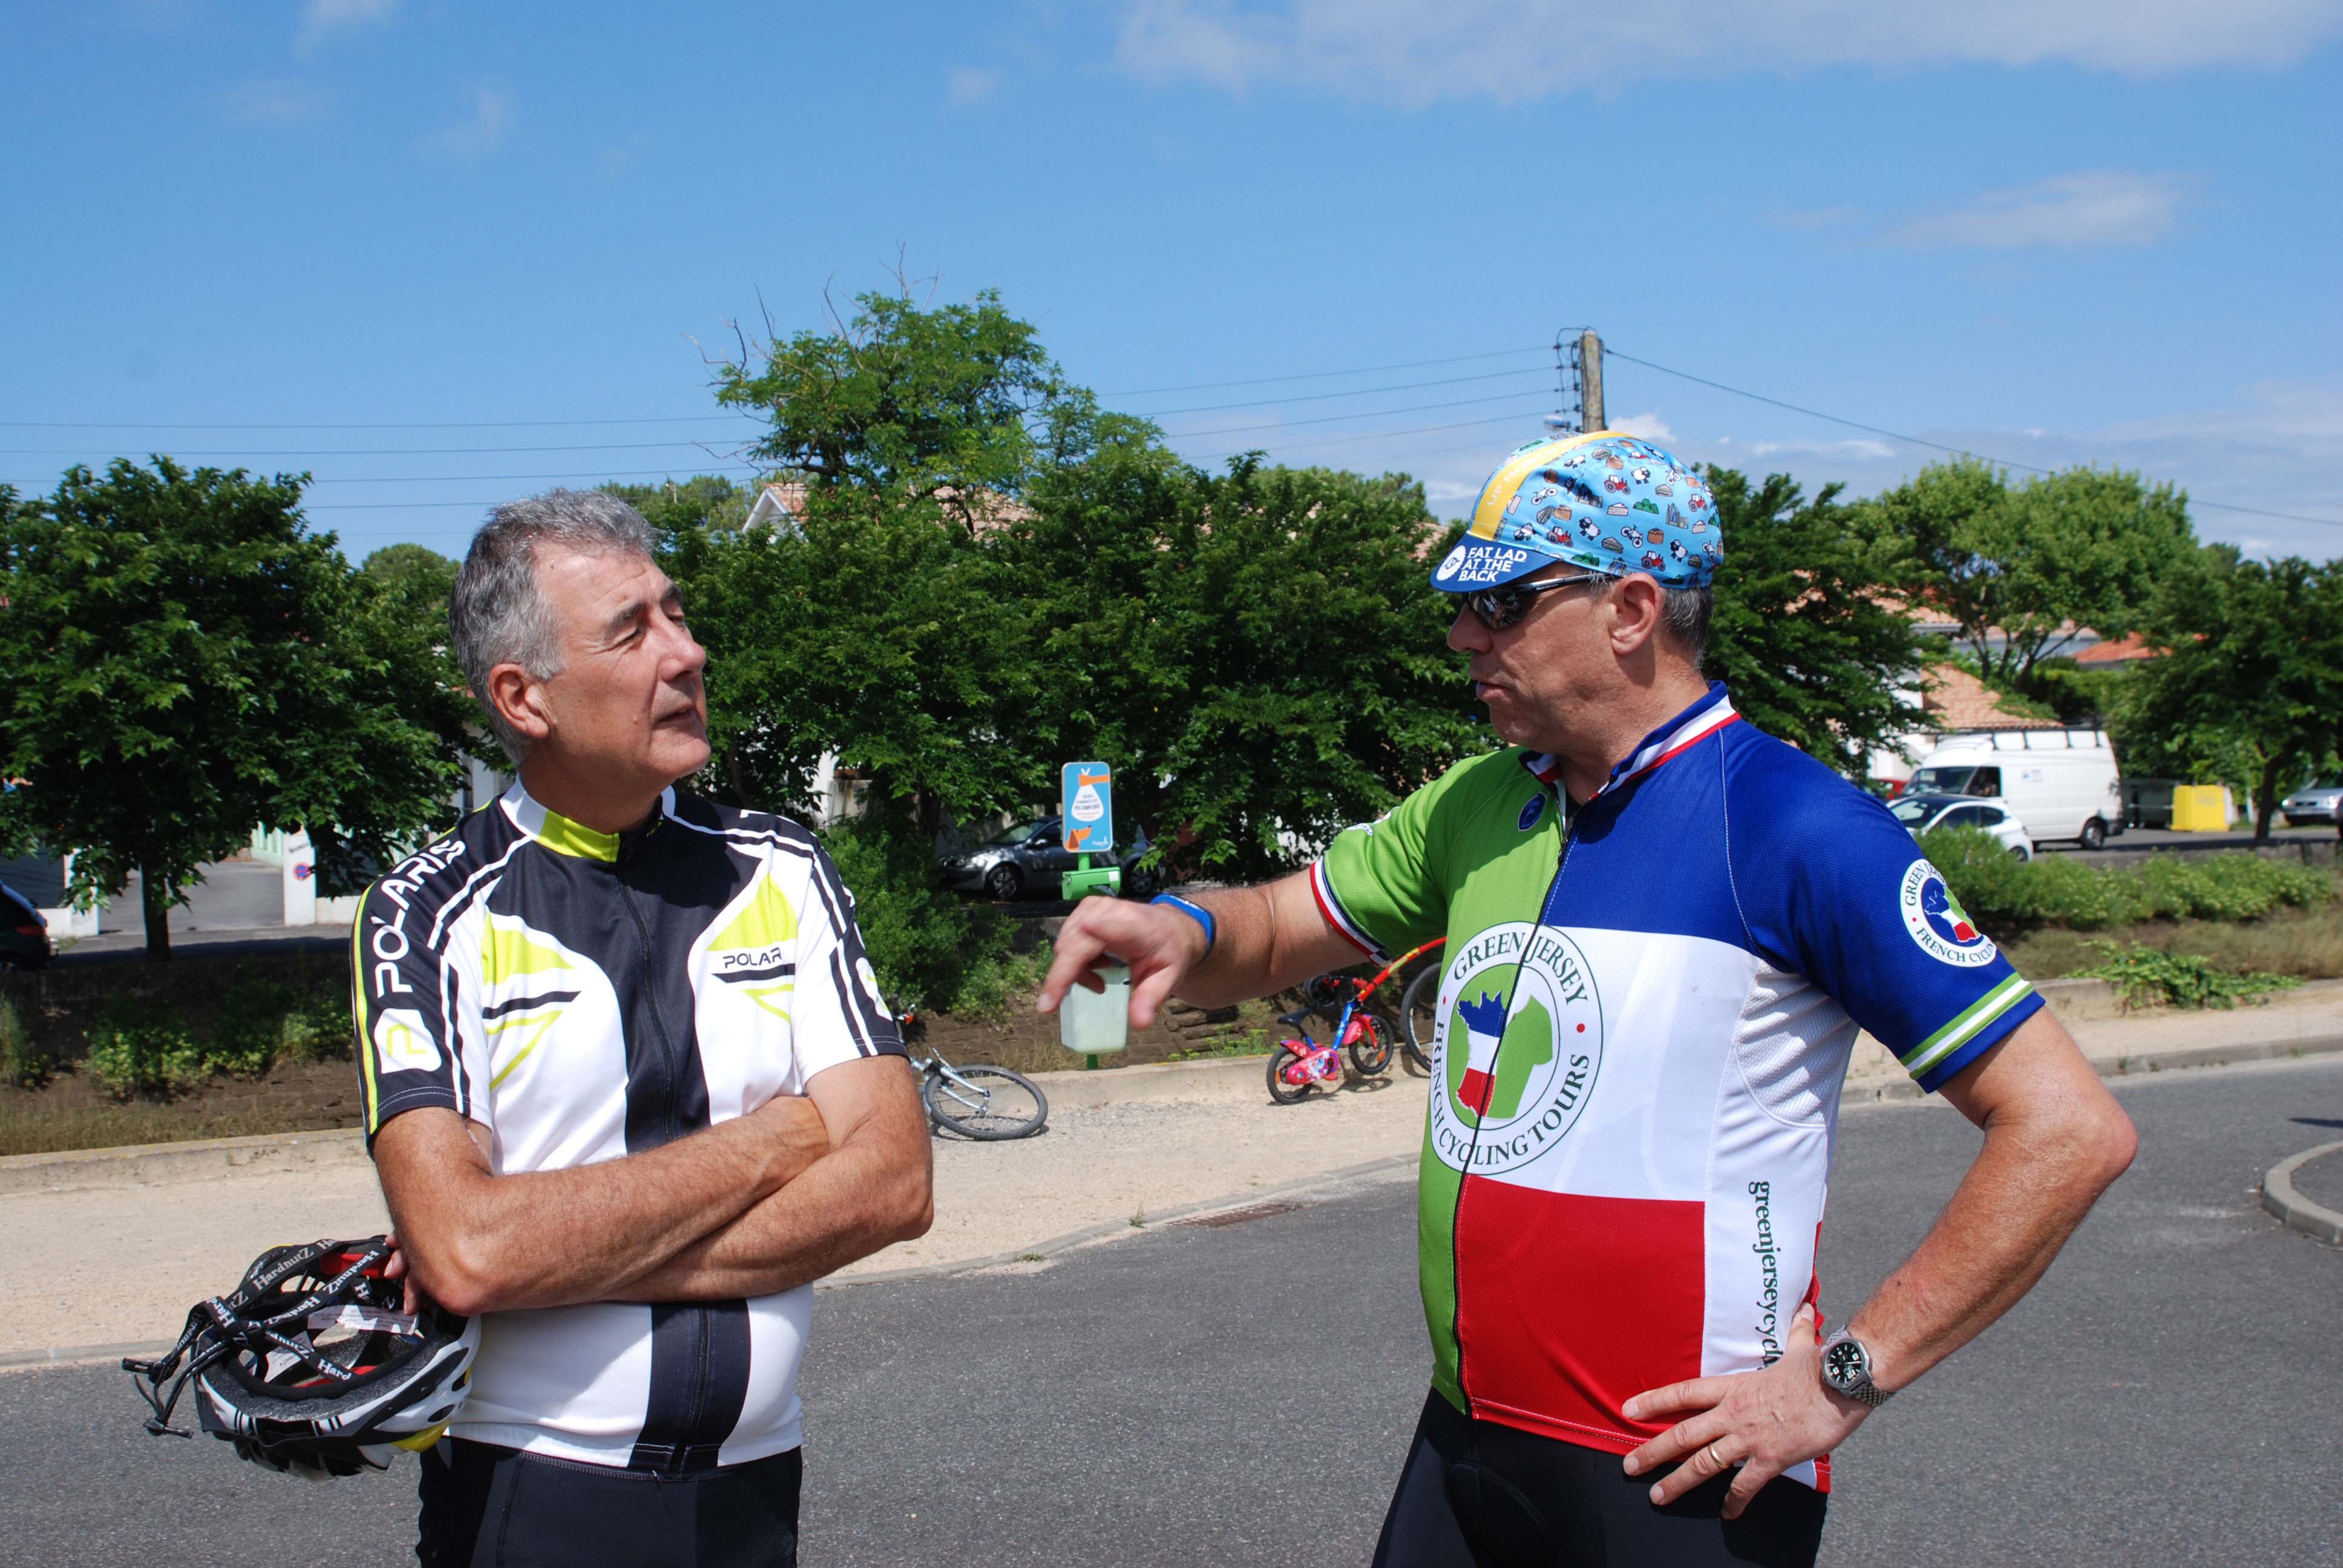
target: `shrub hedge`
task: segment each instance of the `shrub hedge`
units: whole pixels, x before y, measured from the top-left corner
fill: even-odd
[[[2046,857],[2020,861],[1982,830],[1933,830],[1921,839],[1924,851],[1941,871],[1955,897],[1980,928],[2003,939],[2050,925],[2091,931],[2149,921],[2190,919],[2231,922],[2256,920],[2281,907],[2309,908],[2334,901],[2338,886],[2333,874],[2240,852],[2182,855],[2150,852],[2136,867],[2103,868],[2069,857]]]
[[[303,991],[249,971],[239,971],[222,998],[216,1023],[206,1032],[192,1028],[182,1010],[160,1000],[120,996],[108,1000],[87,1035],[89,1072],[118,1100],[144,1094],[163,1098],[190,1090],[215,1075],[262,1077],[279,1060],[347,1057],[352,1048],[348,999],[338,990]]]

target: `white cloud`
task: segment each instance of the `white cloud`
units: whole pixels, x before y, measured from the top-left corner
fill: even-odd
[[[1961,207],[1913,218],[1886,234],[1888,243],[1915,247],[2013,248],[2043,246],[2064,248],[2106,246],[2145,246],[2154,244],[2171,231],[2187,194],[2180,182],[2168,176],[2118,170],[2097,170],[2062,175],[2025,187],[1983,193]]]
[[[988,102],[997,94],[1001,79],[998,71],[964,65],[956,67],[950,73],[947,92],[948,103],[954,108],[974,107]]]
[[[288,126],[314,120],[323,113],[327,101],[325,93],[316,85],[296,79],[277,78],[250,80],[223,93],[218,99],[219,106],[233,123],[254,126]]]
[[[1674,438],[1674,433],[1669,426],[1656,411],[1606,418],[1610,428],[1650,441],[1665,442]]]
[[[501,145],[510,126],[513,112],[509,95],[498,84],[484,82],[474,88],[471,117],[417,138],[415,146],[419,152],[459,158],[481,156]]]
[[[307,0],[302,8],[297,48],[306,51],[337,35],[361,27],[387,25],[398,7],[398,0]]]
[[[1277,0],[1241,6],[1236,0],[1124,0],[1117,63],[1141,76],[1205,82],[1231,91],[1295,83],[1413,106],[1463,97],[1520,103],[1649,79],[1769,70],[1795,74],[1839,65],[1885,68],[1975,63],[2017,66],[2058,64],[2143,75],[2217,65],[2274,66],[2293,63],[2343,28],[2342,0],[1975,0],[1965,5],[1855,0],[1653,0],[1630,7],[1589,0]]]

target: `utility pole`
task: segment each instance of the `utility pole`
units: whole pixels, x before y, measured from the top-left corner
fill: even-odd
[[[1581,428],[1591,433],[1606,428],[1603,379],[1603,347],[1600,337],[1591,327],[1582,331],[1577,343],[1577,374],[1581,407]]]

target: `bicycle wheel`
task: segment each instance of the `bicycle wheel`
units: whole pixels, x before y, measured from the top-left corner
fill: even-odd
[[[1430,1053],[1435,1030],[1441,967],[1436,963],[1428,963],[1412,979],[1403,993],[1400,1009],[1400,1042],[1412,1067],[1428,1076],[1431,1070]]]
[[[1372,1078],[1381,1076],[1390,1069],[1394,1052],[1393,1034],[1390,1024],[1376,1012],[1363,1011],[1357,1016],[1361,1028],[1346,1048],[1350,1061],[1362,1077]]]
[[[1283,1076],[1283,1069],[1299,1059],[1288,1046],[1281,1045],[1268,1057],[1267,1080],[1269,1091],[1273,1101],[1281,1104],[1296,1104],[1307,1098],[1314,1085],[1306,1081],[1298,1085],[1286,1081]]]
[[[946,1070],[928,1076],[921,1093],[934,1127],[978,1141],[1004,1141],[1033,1135],[1043,1128],[1048,1108],[1045,1094],[1032,1081],[1011,1070],[980,1064]]]

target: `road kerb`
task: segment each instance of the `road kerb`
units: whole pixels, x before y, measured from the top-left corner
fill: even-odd
[[[973,1259],[947,1261],[912,1268],[831,1276],[817,1282],[817,1289],[845,1289],[863,1285],[962,1275],[1037,1259],[1046,1259],[1087,1245],[1224,1210],[1251,1206],[1269,1199],[1296,1197],[1414,1169],[1420,1153],[1412,1151],[1306,1177],[1274,1187],[1257,1188],[1156,1211],[1144,1211],[1131,1218],[1105,1221],[1041,1241]]]
[[[2288,1227],[2328,1243],[2343,1245],[2343,1216],[2307,1198],[2294,1187],[2292,1177],[2302,1166],[2323,1157],[2343,1155],[2343,1141],[2312,1148],[2283,1161],[2266,1173],[2262,1186],[2261,1206]]]

